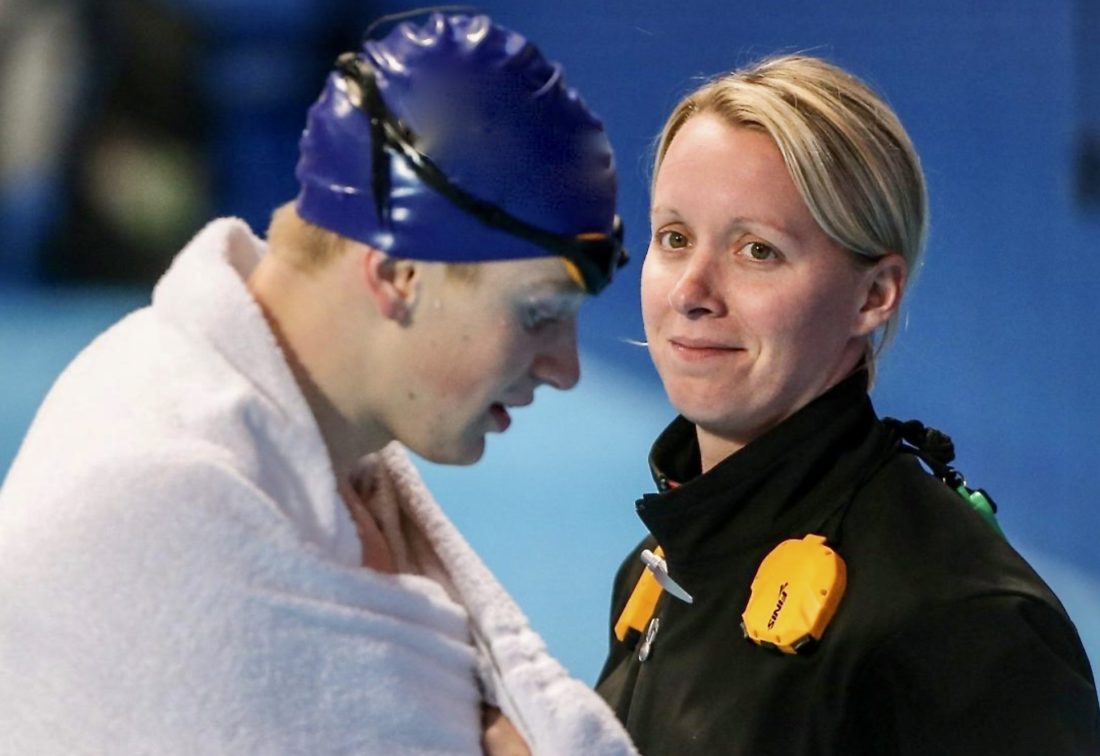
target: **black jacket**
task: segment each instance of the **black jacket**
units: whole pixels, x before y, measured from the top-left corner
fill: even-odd
[[[901,450],[896,432],[875,417],[862,374],[856,374],[702,476],[693,425],[679,417],[655,443],[651,460],[661,493],[643,496],[636,509],[652,534],[624,563],[615,581],[611,620],[613,626],[643,569],[638,553],[659,543],[665,551],[670,575],[696,599],[691,606],[664,592],[655,610],[660,624],[644,662],[639,661],[637,633],[621,643],[612,636],[610,653],[597,687],[627,727],[643,754],[783,754],[966,754],[1100,754],[1100,714],[1091,670],[1075,629],[1056,597],[1010,545],[942,481],[926,472],[914,455]],[[739,624],[759,562],[781,541],[826,529],[847,566],[847,589],[834,619],[811,654],[794,656],[757,646],[744,638]]]

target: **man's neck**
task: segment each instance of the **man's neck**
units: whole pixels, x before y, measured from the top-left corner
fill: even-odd
[[[338,271],[326,269],[315,272],[303,272],[268,253],[247,280],[248,288],[259,305],[311,410],[327,448],[338,480],[346,481],[356,463],[362,456],[379,450],[392,440],[383,428],[357,409],[351,390],[342,395],[342,389],[349,385],[363,394],[368,376],[357,375],[350,378],[346,375],[348,360],[339,350],[347,343],[340,338],[341,326],[348,327],[347,319],[339,316],[345,294],[334,280]]]

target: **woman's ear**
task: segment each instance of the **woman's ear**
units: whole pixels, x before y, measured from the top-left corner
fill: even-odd
[[[403,325],[407,324],[415,303],[420,281],[420,268],[415,261],[401,258],[394,258],[370,246],[362,245],[360,262],[362,278],[366,292],[382,316]]]
[[[855,335],[864,337],[886,323],[899,309],[907,279],[907,263],[901,255],[896,253],[888,253],[876,261],[874,265],[865,271],[862,279],[864,296],[854,327]]]

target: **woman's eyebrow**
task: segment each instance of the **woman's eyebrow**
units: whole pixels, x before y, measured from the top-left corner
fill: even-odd
[[[791,239],[798,240],[801,238],[799,233],[790,227],[777,222],[761,218],[757,218],[746,216],[736,216],[729,220],[730,227],[761,228],[772,231]]]
[[[731,228],[760,228],[772,231],[791,240],[802,241],[802,235],[796,230],[775,221],[747,216],[733,216],[727,220],[726,225]],[[681,215],[675,208],[662,205],[653,205],[650,212],[651,217],[660,215],[675,220],[683,219]]]

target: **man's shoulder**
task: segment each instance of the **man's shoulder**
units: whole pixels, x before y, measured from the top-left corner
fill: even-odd
[[[175,502],[188,501],[192,507],[205,501],[225,503],[234,498],[255,498],[263,495],[241,463],[240,458],[217,444],[206,439],[180,437],[164,439],[136,439],[105,444],[83,455],[53,463],[44,460],[38,475],[23,475],[15,468],[3,491],[3,506],[12,510],[28,507],[38,511],[36,516],[69,518],[83,515],[110,519],[116,516],[134,517],[143,507],[154,506],[158,510],[173,506]]]

